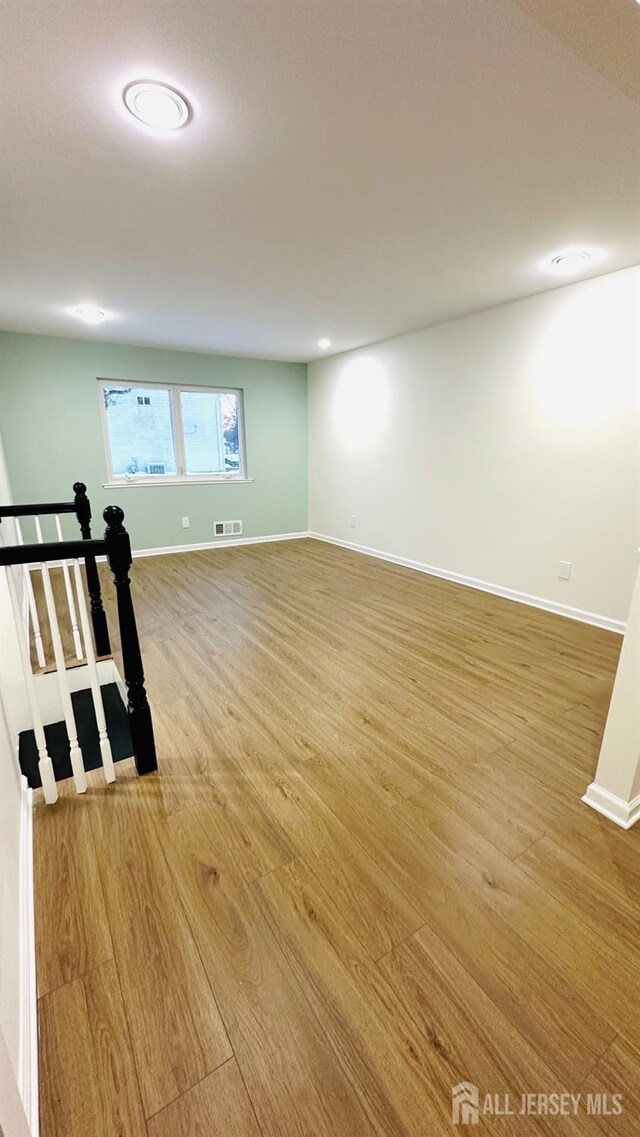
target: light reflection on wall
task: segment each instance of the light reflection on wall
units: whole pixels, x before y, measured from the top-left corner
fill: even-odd
[[[333,397],[332,414],[336,435],[346,450],[362,454],[374,446],[388,427],[390,396],[389,384],[383,368],[379,362],[368,355],[347,362],[337,382]]]
[[[533,349],[528,364],[530,396],[548,421],[576,429],[595,427],[632,411],[640,396],[640,346],[638,314],[625,305],[615,309],[603,310],[599,302],[599,292],[595,290],[567,298],[551,319]],[[635,356],[635,384],[629,381],[629,353]]]

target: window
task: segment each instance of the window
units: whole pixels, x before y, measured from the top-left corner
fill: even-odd
[[[110,481],[143,483],[236,480],[245,480],[243,446],[242,391],[173,385],[132,384],[99,380],[109,476]]]

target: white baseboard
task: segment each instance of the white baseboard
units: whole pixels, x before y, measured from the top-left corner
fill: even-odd
[[[209,541],[172,546],[135,550],[132,554],[134,558],[154,556],[205,550],[219,548],[302,539],[309,537],[309,532],[299,532],[253,537],[244,537],[233,539],[214,539]]]
[[[299,532],[223,540],[215,540],[179,545],[133,550],[132,557],[139,558],[246,545],[294,540],[309,538],[331,544],[468,587],[495,595],[581,622],[620,634],[624,634],[626,623],[615,619],[450,571],[354,543],[311,531]],[[60,567],[62,562],[51,562],[49,567]],[[105,561],[107,557],[99,556],[96,561]]]
[[[19,1088],[27,1120],[32,1137],[38,1137],[39,1127],[38,1092],[38,1041],[34,901],[33,850],[33,791],[27,786],[27,779],[22,777],[19,883],[20,909],[19,918],[20,962],[20,1008],[21,1014],[19,1048]]]
[[[625,622],[549,600],[488,582],[367,547],[311,531],[308,535],[313,539],[336,545],[353,551],[478,590],[486,592],[520,603],[551,612],[558,615],[624,635]]]
[[[628,802],[614,795],[594,782],[589,785],[582,801],[624,829],[630,829],[640,818],[640,795],[636,796],[632,801]]]
[[[156,556],[198,551],[218,548],[303,539],[310,536],[308,531],[224,540],[214,539],[210,541],[170,546],[132,550],[133,558]],[[62,561],[49,561],[49,568],[62,568]],[[100,555],[95,558],[97,562],[106,562],[106,556]],[[28,567],[32,569],[40,568],[37,563],[31,563]],[[85,558],[80,558],[82,564]]]

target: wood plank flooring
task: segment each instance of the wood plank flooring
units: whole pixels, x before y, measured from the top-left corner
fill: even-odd
[[[468,1080],[483,1094],[584,1093],[577,1116],[480,1116],[480,1133],[629,1134],[640,1132],[640,827],[625,834],[580,802],[593,775],[621,641],[610,633],[309,540],[135,560],[132,580],[160,758],[159,774],[140,780],[125,762],[110,789],[93,773],[84,799],[67,784],[57,807],[37,806],[35,828],[42,1137],[435,1137],[452,1133],[451,1088]],[[588,1092],[625,1095],[621,1116],[586,1115]],[[105,602],[113,614],[112,588],[104,570]]]

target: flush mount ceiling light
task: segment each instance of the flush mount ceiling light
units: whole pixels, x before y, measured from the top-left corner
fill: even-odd
[[[177,90],[163,83],[152,81],[135,81],[128,84],[123,91],[124,104],[133,116],[145,125],[164,131],[174,131],[187,124],[191,116],[191,108],[185,97]]]
[[[332,345],[332,341],[325,336],[317,341],[317,345],[320,349],[325,350],[329,349]]]
[[[543,267],[546,271],[558,276],[571,276],[576,275],[595,265],[603,258],[602,250],[571,248],[562,251],[545,260]]]
[[[94,325],[100,323],[108,318],[108,313],[90,304],[84,304],[70,310],[72,314],[86,323]]]

